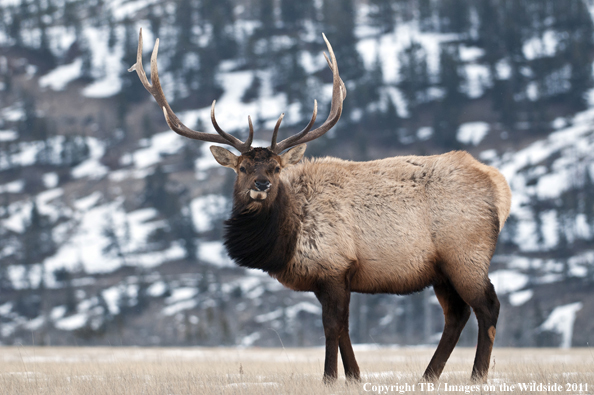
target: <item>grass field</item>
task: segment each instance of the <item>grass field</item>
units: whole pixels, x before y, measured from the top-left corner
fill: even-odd
[[[419,380],[434,350],[430,348],[379,348],[358,346],[355,350],[362,373],[362,383],[345,384],[344,375],[332,386],[322,385],[323,359],[323,348],[307,349],[170,348],[67,348],[45,347],[0,347],[0,394],[50,394],[54,395],[137,394],[181,395],[192,394],[359,394],[383,393],[390,394],[408,393],[437,394],[470,393],[474,394],[505,393],[535,394],[556,392],[551,386],[556,383],[563,394],[594,394],[594,349],[494,349],[488,383],[491,388],[464,387],[474,385],[469,380],[475,350],[461,348],[454,351],[439,382],[435,383],[434,391],[430,391],[425,382],[422,388]],[[540,385],[548,387],[523,390],[518,387],[518,383]],[[516,386],[513,390],[503,391],[505,385]]]

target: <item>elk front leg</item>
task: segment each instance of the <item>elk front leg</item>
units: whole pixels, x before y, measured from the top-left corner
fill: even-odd
[[[347,283],[337,283],[333,284],[323,284],[315,294],[322,306],[322,317],[326,341],[325,354],[324,383],[331,383],[335,381],[337,377],[338,353],[339,346],[347,380],[360,380],[360,375],[359,368],[356,361],[350,340],[348,326],[350,294],[350,288]]]

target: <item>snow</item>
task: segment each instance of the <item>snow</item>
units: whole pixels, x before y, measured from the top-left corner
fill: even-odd
[[[172,291],[172,295],[165,300],[166,304],[171,304],[175,303],[195,297],[198,291],[195,287],[180,287],[182,288],[177,288]]]
[[[150,138],[148,146],[135,151],[132,155],[134,164],[137,169],[143,169],[159,163],[164,155],[171,155],[176,153],[184,146],[185,138],[171,131],[168,131],[156,134]]]
[[[543,57],[549,57],[555,55],[556,49],[559,42],[559,34],[556,32],[551,30],[547,30],[541,36],[532,38],[525,41],[523,45],[523,51],[524,55],[527,60],[532,60]]]
[[[197,304],[197,302],[194,298],[189,300],[181,301],[166,307],[162,310],[162,313],[166,316],[171,316],[176,314],[182,311],[194,308]]]
[[[24,328],[30,331],[35,331],[39,329],[45,322],[45,318],[41,315],[25,323]]]
[[[97,191],[96,191],[85,197],[79,199],[74,202],[74,206],[80,211],[86,211],[88,210],[97,204],[99,200],[102,196],[101,192]]]
[[[511,76],[512,69],[508,59],[501,59],[495,66],[498,79],[505,80],[509,79]]]
[[[105,144],[96,138],[87,137],[87,143],[89,148],[90,154],[89,158],[82,163],[72,169],[71,173],[74,178],[82,178],[99,179],[105,176],[110,171],[107,167],[100,163],[100,159],[103,157],[105,150]]]
[[[0,306],[0,316],[3,316],[9,314],[11,311],[13,306],[12,302],[7,302],[1,305]]]
[[[194,224],[198,232],[204,232],[212,229],[214,220],[220,221],[220,216],[225,210],[228,204],[228,199],[220,195],[212,194],[201,196],[192,200],[191,205],[191,210]]]
[[[60,305],[53,308],[50,313],[50,318],[54,321],[56,321],[62,318],[66,312],[66,308],[64,305]]]
[[[22,102],[17,102],[12,105],[3,109],[0,113],[1,114],[1,118],[9,122],[15,122],[19,121],[23,119],[25,115]]]
[[[33,204],[29,201],[18,201],[9,205],[8,211],[10,216],[2,221],[2,225],[6,228],[15,232],[20,233],[24,231],[26,222],[29,218],[29,215]]]
[[[82,327],[86,324],[87,320],[87,314],[79,313],[74,315],[61,319],[54,324],[57,329],[65,330],[70,331],[78,329]]]
[[[167,288],[166,284],[162,281],[158,281],[150,285],[147,289],[147,294],[154,297],[157,297],[161,296],[165,293]]]
[[[529,279],[528,276],[518,271],[503,269],[505,270],[499,270],[489,274],[490,279],[495,289],[496,293],[504,294],[520,290],[527,284]]]
[[[119,308],[118,304],[120,296],[120,286],[113,286],[106,289],[101,293],[108,307],[109,313],[115,315],[119,313]]]
[[[439,61],[440,47],[441,43],[459,38],[457,34],[441,34],[421,31],[415,22],[404,23],[398,24],[394,32],[377,37],[362,38],[357,44],[357,50],[361,55],[367,68],[370,68],[379,56],[382,66],[382,70],[384,77],[384,81],[388,83],[395,83],[401,81],[398,72],[400,65],[398,55],[414,41],[420,43],[423,47],[427,55],[427,61],[429,72],[435,76],[439,70]]]
[[[488,66],[477,64],[469,64],[465,65],[466,83],[466,91],[467,95],[471,98],[477,98],[481,97],[484,93],[486,88],[489,87],[490,81],[490,74]]]
[[[6,184],[0,185],[0,193],[21,193],[24,186],[24,181],[20,179],[8,183]]]
[[[533,294],[533,290],[524,290],[522,291],[514,292],[509,295],[509,300],[511,305],[514,306],[519,306],[525,303],[532,298]]]
[[[309,302],[301,302],[287,308],[286,309],[286,314],[288,319],[292,320],[296,318],[298,313],[303,311],[312,314],[317,315],[321,315],[322,311],[320,306]]]
[[[422,127],[420,128],[419,128],[416,134],[418,139],[422,141],[428,140],[432,136],[434,132],[432,127]]]
[[[484,122],[472,122],[468,123],[465,123],[460,126],[457,133],[457,140],[464,144],[471,144],[475,146],[479,144],[484,138],[488,134],[489,128],[489,124]]]
[[[224,246],[221,241],[212,241],[210,242],[201,242],[199,245],[199,258],[204,261],[220,267],[233,266],[233,263],[227,254]]]
[[[47,173],[42,176],[42,180],[46,188],[53,188],[57,186],[59,182],[59,178],[58,174],[54,172],[49,172],[51,173]]]
[[[54,90],[59,91],[64,90],[68,83],[80,77],[82,63],[82,59],[78,58],[73,62],[69,64],[60,66],[54,69],[50,72],[39,79],[39,84],[41,88],[46,88],[48,87]]]
[[[77,230],[66,243],[65,243],[58,249],[57,253],[45,261],[46,270],[51,273],[56,269],[63,267],[71,270],[82,264],[84,270],[90,273],[103,272],[108,272],[113,270],[121,265],[121,260],[116,257],[110,256],[103,253],[103,249],[107,246],[108,242],[103,234],[104,229],[108,223],[112,223],[119,231],[123,230],[119,220],[123,219],[118,213],[120,208],[118,203],[112,203],[88,209],[86,212],[78,213],[74,216],[78,223]]]
[[[119,0],[108,3],[108,8],[112,13],[116,21],[122,21],[129,17],[134,17],[141,10],[153,4],[157,3],[157,0],[148,0],[128,1]]]
[[[460,57],[461,61],[466,62],[474,62],[478,60],[482,57],[485,53],[484,49],[477,47],[471,47],[461,46],[459,50]]]
[[[559,347],[562,348],[570,348],[572,343],[573,328],[575,320],[576,314],[583,306],[582,302],[578,302],[556,307],[550,314],[546,320],[538,329],[543,330],[553,331],[561,334],[562,340]]]
[[[249,335],[244,337],[241,341],[239,347],[249,347],[253,345],[253,343],[261,338],[261,334],[258,332],[253,332],[253,333]]]
[[[0,142],[14,141],[14,140],[18,139],[18,134],[16,131],[10,130],[0,130]]]
[[[116,28],[116,33],[118,37],[118,42],[114,48],[108,48],[108,40],[104,39],[109,36],[108,28],[96,28],[87,26],[85,32],[88,42],[91,43],[90,48],[92,52],[93,64],[93,73],[98,79],[83,89],[82,92],[83,96],[93,98],[103,98],[110,97],[118,93],[121,89],[121,83],[120,74],[124,72],[126,67],[120,62],[123,56],[122,38],[124,34],[123,27]],[[145,34],[145,39],[150,38],[150,34]]]

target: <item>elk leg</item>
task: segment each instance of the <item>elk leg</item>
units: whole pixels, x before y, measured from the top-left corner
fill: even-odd
[[[324,383],[332,383],[337,379],[338,352],[339,345],[347,379],[359,379],[359,369],[357,365],[348,332],[348,323],[350,294],[350,290],[346,284],[323,284],[315,294],[322,306],[322,317],[326,341],[325,354],[324,379]]]
[[[347,316],[343,324],[343,329],[339,338],[339,344],[340,352],[345,372],[346,379],[349,381],[360,381],[360,371],[355,357],[350,338],[349,332],[348,309],[347,307]],[[350,293],[349,298],[350,300]]]
[[[434,285],[434,291],[443,310],[445,318],[445,326],[439,344],[423,376],[426,381],[433,381],[439,378],[450,355],[458,341],[461,333],[470,316],[470,308],[462,299],[451,284],[449,282]]]
[[[477,318],[479,327],[477,348],[473,368],[471,379],[475,381],[485,381],[486,379],[489,367],[491,354],[496,332],[496,326],[498,318],[500,306],[498,299],[491,281],[487,280],[487,284],[481,297],[471,304]]]

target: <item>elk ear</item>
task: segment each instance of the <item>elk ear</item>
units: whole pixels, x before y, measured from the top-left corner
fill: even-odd
[[[306,144],[301,144],[292,148],[286,152],[280,155],[281,161],[281,165],[283,168],[298,163],[302,158],[306,149]]]
[[[224,148],[218,146],[210,146],[210,150],[216,161],[223,166],[231,168],[235,171],[238,161],[238,157],[228,150]]]

